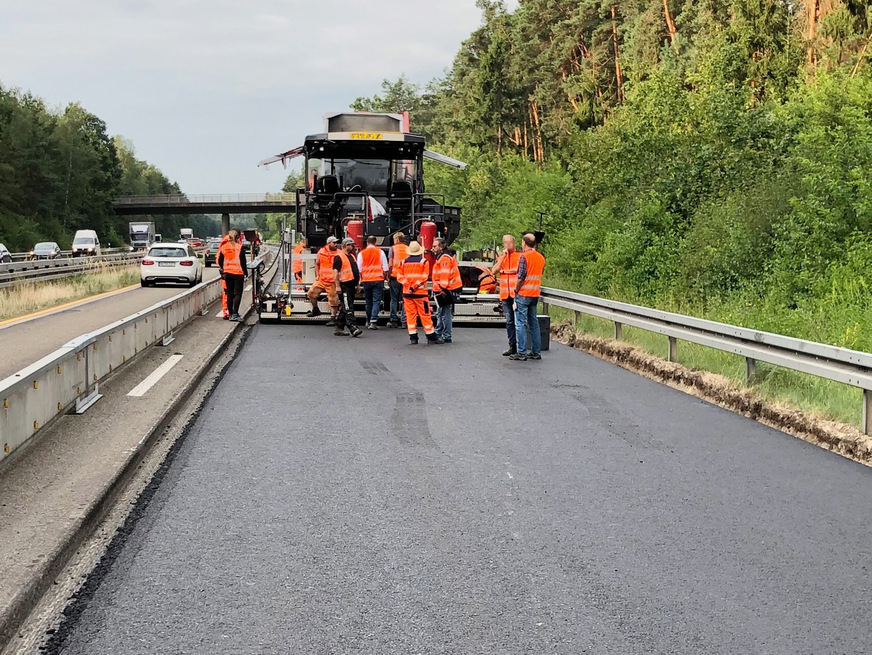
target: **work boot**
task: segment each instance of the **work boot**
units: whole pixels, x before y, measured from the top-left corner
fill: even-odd
[[[410,345],[418,345],[419,341],[417,336],[411,336],[410,339]]]
[[[357,338],[355,337],[360,337],[363,332],[359,327],[355,326],[354,325],[351,329],[351,336]]]
[[[330,327],[338,325],[335,317],[331,317],[327,322],[325,325],[326,326]]]
[[[523,354],[515,353],[509,356],[509,360],[516,361],[525,361],[528,359],[527,355]]]
[[[508,350],[502,353],[502,356],[507,357],[509,357],[516,354],[517,352],[516,345],[510,344]]]
[[[338,328],[334,330],[334,336],[348,336],[348,333],[343,329],[338,329]]]
[[[390,321],[387,327],[392,328],[399,328],[400,326],[399,322],[395,321]]]
[[[314,307],[306,313],[306,317],[313,318],[318,316],[322,313],[320,309],[316,307]]]
[[[368,323],[367,325],[367,329],[372,330],[379,330],[379,327],[375,324],[377,323]]]
[[[232,322],[240,322],[243,320],[242,319],[239,314],[235,314],[230,316],[229,320]]]
[[[542,358],[541,354],[537,353],[528,356],[528,359],[535,360],[541,360]]]
[[[441,345],[445,343],[445,341],[440,337],[432,336],[428,335],[428,343],[431,344]]]

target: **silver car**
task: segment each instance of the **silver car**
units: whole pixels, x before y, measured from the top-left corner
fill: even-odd
[[[56,259],[61,257],[61,250],[59,246],[56,242],[40,242],[35,245],[28,255],[28,260]]]

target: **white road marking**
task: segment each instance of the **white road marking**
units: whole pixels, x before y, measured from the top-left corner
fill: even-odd
[[[141,397],[146,393],[166,375],[183,357],[183,355],[172,355],[140,383],[129,392],[126,396],[133,397]]]
[[[217,312],[215,316],[217,318],[222,318],[223,316],[223,309]]]
[[[248,285],[248,286],[244,288],[244,292],[248,292],[249,291],[252,289],[252,285]]]
[[[507,470],[506,475],[507,475],[509,479],[513,479],[513,475],[509,472]]]

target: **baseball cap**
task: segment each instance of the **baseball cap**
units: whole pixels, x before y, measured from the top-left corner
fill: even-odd
[[[342,240],[342,244],[343,246],[348,245],[355,245],[355,240],[349,237],[347,237]]]
[[[338,240],[336,237],[331,235],[331,236],[328,237],[326,241],[329,245],[329,243],[337,242]]]

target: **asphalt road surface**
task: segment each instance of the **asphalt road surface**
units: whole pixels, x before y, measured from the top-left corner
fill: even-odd
[[[103,327],[187,290],[185,285],[162,284],[156,287],[143,288],[139,287],[124,292],[48,314],[32,320],[0,327],[0,380],[39,360],[74,338]],[[207,281],[218,276],[217,268],[204,269],[203,280]]]
[[[366,332],[361,339],[337,338],[321,326],[259,326],[209,401],[132,531],[111,550],[114,560],[90,581],[56,650],[71,654],[158,653],[593,654],[836,654],[869,652],[872,473],[867,468],[558,344],[539,362],[510,362],[500,356],[505,336],[498,330],[457,329],[453,346],[408,346],[403,331]]]

